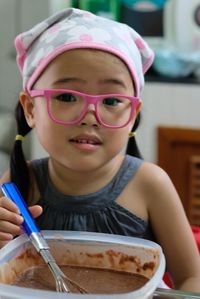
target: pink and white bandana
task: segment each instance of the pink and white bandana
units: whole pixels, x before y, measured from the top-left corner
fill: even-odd
[[[97,16],[89,12],[73,8],[68,8],[53,15],[48,18],[27,31],[18,35],[15,40],[15,44],[17,52],[17,63],[23,78],[23,87],[31,90],[31,88],[39,76],[48,64],[58,55],[68,50],[82,48],[97,49],[111,53],[117,56],[125,62],[129,69],[134,81],[136,89],[136,96],[139,96],[144,83],[144,74],[153,63],[154,54],[142,37],[133,29],[127,25],[111,20]]]

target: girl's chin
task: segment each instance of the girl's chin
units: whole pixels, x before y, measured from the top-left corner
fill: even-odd
[[[94,158],[90,156],[86,157],[77,157],[73,159],[72,156],[70,160],[68,159],[59,159],[61,158],[56,159],[59,164],[67,170],[71,171],[80,172],[90,172],[98,169],[102,167],[105,163],[105,161],[100,159]]]

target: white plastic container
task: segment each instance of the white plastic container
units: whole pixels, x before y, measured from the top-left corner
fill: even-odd
[[[19,287],[10,285],[16,278],[20,274],[34,265],[43,264],[43,262],[40,258],[27,237],[23,235],[17,238],[0,250],[0,299],[33,299],[37,298],[48,299],[68,299],[66,298],[77,299],[85,298],[94,299],[110,299],[114,298],[118,299],[146,299],[152,298],[154,292],[162,279],[165,269],[165,259],[160,246],[153,242],[146,240],[121,236],[96,233],[63,231],[44,231],[43,233],[49,244],[53,255],[59,265],[65,265],[68,263],[85,266],[91,266],[110,269],[121,270],[131,273],[139,273],[149,278],[149,281],[141,288],[133,292],[109,295],[95,294],[67,294],[28,288]],[[108,252],[113,254],[113,258],[108,258]],[[126,257],[124,264],[120,263],[123,257]],[[95,261],[94,256],[99,256]]]

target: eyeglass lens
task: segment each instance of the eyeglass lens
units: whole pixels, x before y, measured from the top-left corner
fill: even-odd
[[[50,112],[54,119],[60,121],[64,123],[74,122],[79,119],[81,115],[85,113],[87,109],[87,100],[83,96],[67,92],[57,93],[59,92],[52,92],[50,98]],[[121,126],[127,123],[130,117],[132,109],[132,103],[130,99],[123,97],[114,96],[110,97],[99,98],[96,105],[96,112],[101,122],[107,125],[114,126]]]

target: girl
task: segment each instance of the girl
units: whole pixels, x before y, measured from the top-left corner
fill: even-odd
[[[134,142],[132,157],[123,153],[129,137],[134,141],[134,131],[137,126],[141,104],[140,93],[144,83],[144,74],[153,61],[153,53],[143,39],[131,28],[126,25],[99,17],[87,12],[70,8],[56,14],[16,38],[17,60],[23,79],[23,91],[20,93],[16,113],[18,131],[11,161],[11,168],[1,179],[1,183],[11,180],[17,184],[30,207],[30,211],[41,229],[73,230],[92,231],[132,236],[154,240],[162,246],[167,262],[167,269],[171,274],[175,288],[193,291],[200,291],[200,269],[199,254],[188,222],[176,190],[166,173],[157,166],[140,159]],[[2,196],[0,200],[0,241],[2,246],[21,232],[20,226],[23,220],[13,202]],[[23,138],[34,127],[41,144],[49,154],[47,158],[26,162],[23,157],[21,145]]]

